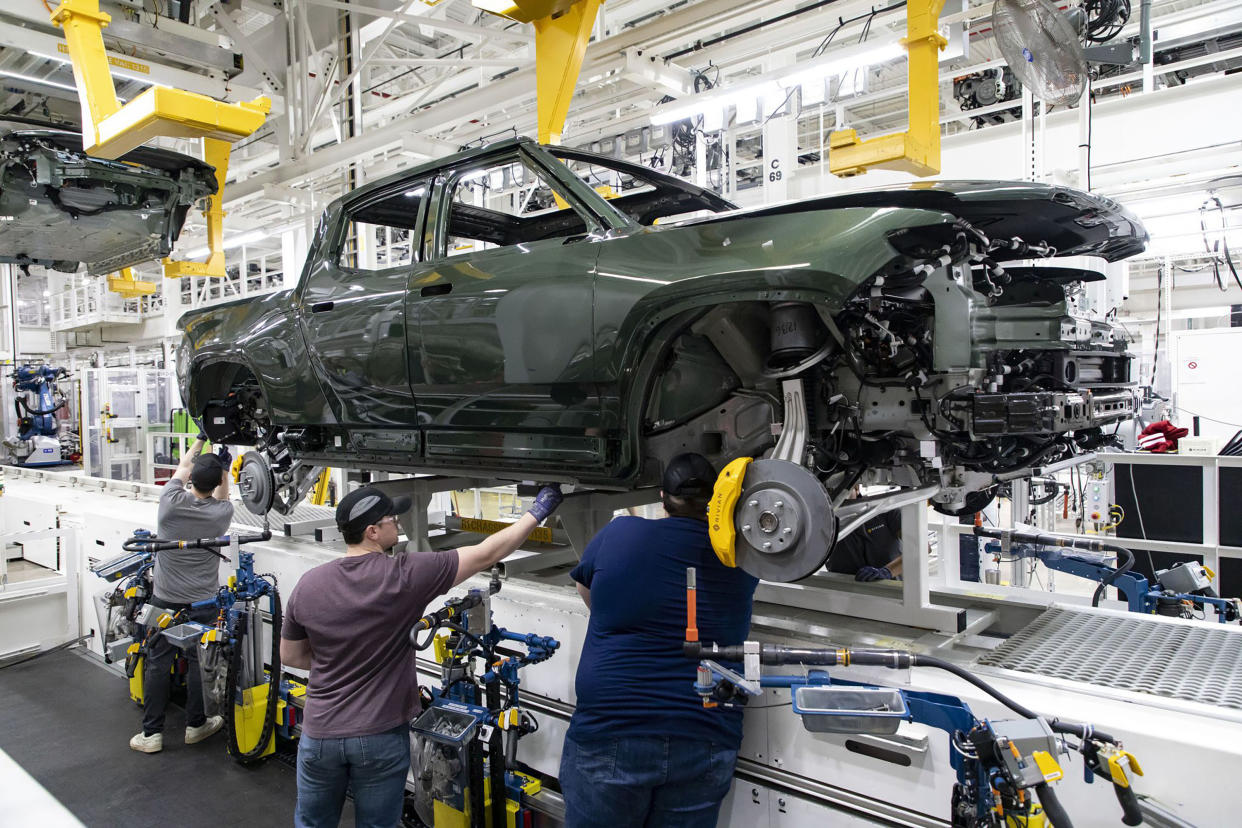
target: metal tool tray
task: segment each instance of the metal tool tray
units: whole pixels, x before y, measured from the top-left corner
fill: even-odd
[[[162,633],[170,643],[183,650],[196,647],[204,634],[212,628],[196,622],[187,622],[165,629]]]
[[[804,686],[796,688],[793,694],[793,710],[800,715],[807,730],[813,732],[886,735],[896,733],[901,721],[909,717],[908,707],[900,691],[889,688]]]
[[[487,709],[476,706],[438,700],[430,706],[411,724],[411,729],[416,733],[437,742],[453,745],[462,745],[471,738],[477,725],[487,717]]]

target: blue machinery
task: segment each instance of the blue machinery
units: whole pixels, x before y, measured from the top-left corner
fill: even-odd
[[[1212,607],[1220,624],[1242,619],[1237,600],[1221,598],[1211,586],[1211,574],[1198,562],[1182,562],[1168,569],[1154,572],[1157,582],[1154,589],[1145,576],[1132,571],[1134,555],[1125,548],[1105,543],[1036,533],[975,527],[975,535],[999,539],[990,542],[984,547],[987,552],[1009,559],[1024,558],[1039,560],[1049,569],[1099,582],[1092,605],[1097,606],[1106,586],[1115,588],[1124,596],[1130,612],[1189,618],[1194,610],[1202,611],[1206,605]],[[1119,565],[1110,565],[1108,551],[1116,553]]]
[[[412,729],[417,738],[414,762],[416,772],[415,807],[422,821],[437,828],[496,828],[524,824],[524,798],[539,793],[539,781],[511,770],[515,763],[518,738],[537,729],[536,720],[520,707],[519,670],[548,659],[559,649],[559,642],[549,637],[509,631],[493,623],[488,599],[500,589],[498,570],[494,569],[489,590],[475,589],[419,620],[408,633],[412,645],[419,652],[432,646],[442,671],[442,686],[432,694]],[[502,808],[491,792],[505,790]],[[421,642],[417,636],[428,631]],[[435,634],[443,628],[448,634]]]
[[[142,668],[146,647],[156,634],[162,634],[179,647],[200,647],[200,658],[210,661],[227,660],[223,698],[229,753],[245,764],[273,752],[277,710],[283,697],[298,695],[305,690],[280,681],[279,641],[282,617],[280,600],[273,576],[255,574],[253,553],[242,551],[241,544],[270,540],[271,532],[184,541],[163,541],[140,529],[122,545],[127,554],[92,568],[93,573],[119,585],[106,600],[107,615],[100,621],[105,637],[105,659],[112,662],[124,651],[132,698],[142,701]],[[159,552],[174,549],[203,549],[233,563],[236,572],[213,598],[191,604],[188,611],[170,613],[145,602],[151,596],[148,577]],[[265,679],[261,650],[261,600],[266,597],[272,622],[270,668]],[[215,626],[185,620],[191,610],[218,610]],[[113,631],[130,633],[133,640],[108,641]],[[122,611],[120,626],[114,623],[113,613],[119,607]],[[219,551],[226,548],[232,552],[228,557]]]
[[[11,449],[29,449],[21,463],[27,466],[59,465],[63,462],[58,426],[54,413],[66,404],[65,397],[58,391],[57,380],[68,375],[68,369],[46,366],[21,365],[11,373],[15,395],[14,404],[19,432],[14,440],[7,441]],[[27,395],[33,395],[35,399],[33,407]]]
[[[753,642],[727,646],[699,642],[696,624],[696,569],[687,569],[687,625],[684,655],[700,662],[695,689],[706,707],[737,706],[768,688],[789,688],[795,710],[809,731],[849,734],[893,734],[902,720],[916,722],[945,731],[951,740],[951,762],[957,776],[951,808],[953,828],[1072,826],[1051,785],[1064,776],[1057,758],[1075,748],[1083,755],[1089,784],[1098,774],[1111,783],[1122,808],[1124,825],[1142,825],[1145,815],[1161,814],[1163,826],[1185,824],[1154,804],[1136,795],[1130,775],[1143,775],[1138,762],[1113,736],[1085,725],[1040,717],[957,665],[932,657],[898,650],[834,648],[797,648]],[[969,682],[1021,716],[1018,720],[979,720],[959,698],[941,694],[832,680],[825,670],[812,669],[799,675],[763,675],[764,666],[869,666],[902,669],[918,666],[943,669]],[[721,664],[721,660],[742,665],[741,672]]]

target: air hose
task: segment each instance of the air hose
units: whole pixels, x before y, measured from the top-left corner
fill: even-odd
[[[22,397],[18,397],[14,399],[18,417],[22,417],[22,410],[24,409],[26,414],[32,416],[44,416],[53,414],[67,403],[63,397],[53,399],[54,405],[52,408],[45,410],[31,408],[26,400]]]
[[[1124,553],[1125,558],[1124,562],[1102,580],[1093,593],[1092,602],[1092,607],[1098,607],[1100,601],[1104,594],[1105,589],[1113,583],[1118,577],[1127,572],[1133,567],[1135,560],[1133,553],[1127,548],[1102,543],[1100,549],[1114,551],[1120,554]]]
[[[1073,824],[1060,802],[1057,795],[1051,786],[1045,782],[1035,785],[1035,790],[1048,821],[1055,828],[1073,828]]]
[[[969,671],[955,664],[935,657],[919,654],[910,654],[910,666],[920,666],[937,668],[949,672],[975,686],[1003,705],[1024,718],[1031,719],[1040,718],[1035,712],[1017,702]],[[1117,739],[1109,734],[1095,729],[1089,725],[1064,722],[1054,718],[1046,719],[1052,730],[1082,738],[1091,738],[1108,743],[1117,744]]]
[[[235,724],[235,700],[242,659],[241,634],[241,619],[233,637],[233,653],[230,659],[226,679],[226,701],[224,713],[224,725],[228,732],[228,753],[244,765],[261,759],[273,733],[279,696],[279,685],[281,674],[279,647],[282,625],[282,610],[279,594],[273,590],[271,597],[272,606],[271,633],[272,646],[265,715],[262,731],[256,744],[249,751],[242,751],[238,745]]]

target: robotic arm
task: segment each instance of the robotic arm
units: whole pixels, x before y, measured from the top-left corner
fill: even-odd
[[[4,441],[10,450],[24,465],[53,465],[62,462],[63,458],[59,436],[60,429],[54,413],[66,404],[66,399],[57,387],[57,380],[68,375],[67,369],[47,366],[21,365],[11,373],[15,393],[14,404],[18,427],[17,435]]]

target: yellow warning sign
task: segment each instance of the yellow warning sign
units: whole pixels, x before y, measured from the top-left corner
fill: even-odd
[[[460,530],[480,534],[494,534],[512,525],[507,523],[482,519],[462,517],[460,521]],[[553,543],[552,529],[545,527],[536,527],[528,536],[530,540],[542,543]]]

